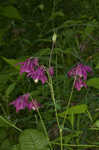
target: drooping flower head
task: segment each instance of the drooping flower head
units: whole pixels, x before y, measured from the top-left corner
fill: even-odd
[[[33,98],[32,101],[29,103],[28,108],[30,110],[37,110],[40,106],[41,108],[41,104],[35,100]]]
[[[35,67],[39,65],[38,63],[38,59],[37,58],[31,59],[33,58],[28,58],[26,61],[18,63],[21,65],[20,70],[20,74],[22,74],[24,72],[28,73],[32,71],[34,68]]]
[[[68,75],[68,77],[74,77],[75,78],[76,76],[76,79],[74,87],[75,87],[79,92],[82,87],[87,87],[86,83],[82,80],[87,80],[87,72],[92,72],[92,71],[91,67],[81,64],[78,64],[67,73]]]
[[[13,105],[16,109],[16,112],[20,112],[19,111],[24,109],[27,108],[30,110],[28,111],[33,110],[37,110],[40,106],[41,108],[41,104],[35,100],[32,99],[32,101],[29,101],[29,98],[30,94],[28,93],[26,94],[25,94],[21,96],[19,96],[16,100],[12,101],[9,105]]]
[[[76,76],[83,77],[84,80],[88,79],[87,78],[87,72],[92,72],[92,71],[91,67],[87,66],[85,66],[82,64],[77,64],[77,66],[76,66],[69,71],[68,73],[68,77],[72,77],[71,76],[75,77]]]
[[[77,78],[75,81],[74,87],[79,91],[80,91],[82,87],[88,88],[87,87],[86,83],[80,78]]]
[[[39,66],[37,69],[30,72],[29,72],[27,76],[32,78],[33,79],[35,83],[39,81],[39,79],[42,83],[43,84],[47,81],[47,77],[45,73],[46,73],[44,67],[43,66]]]
[[[21,73],[26,72],[27,73],[27,77],[31,77],[34,81],[36,83],[40,80],[42,83],[43,85],[48,79],[46,73],[46,71],[44,67],[45,66],[39,65],[38,60],[37,58],[31,59],[33,58],[28,58],[26,61],[18,63],[21,65],[20,70],[20,74],[23,74]],[[54,71],[53,67],[51,67],[48,69],[50,76],[53,76],[54,75]]]
[[[28,102],[29,104],[28,99],[30,95],[28,92],[27,94],[25,94],[21,96],[19,96],[16,100],[12,101],[9,105],[14,105],[15,109],[16,107],[16,112],[20,112],[18,111],[24,109],[27,107],[28,107]]]

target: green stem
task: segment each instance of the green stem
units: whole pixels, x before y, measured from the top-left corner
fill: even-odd
[[[14,125],[14,124],[11,123],[1,116],[0,115],[0,119],[4,121],[5,123],[19,131],[22,132],[22,130]]]
[[[50,142],[46,128],[43,120],[41,115],[39,111],[39,109],[37,109],[38,114],[41,121],[42,126],[45,134],[47,138],[49,145],[51,149],[52,150],[52,146]]]
[[[71,100],[73,93],[75,82],[76,81],[76,77],[75,77],[72,88],[68,102],[65,113],[63,123],[63,129],[64,127],[65,122],[67,115],[68,109],[70,106]]]
[[[51,65],[52,55],[55,44],[53,41],[52,46],[52,48],[50,53],[49,64],[49,68]]]
[[[88,145],[78,144],[80,145],[72,144],[63,144],[64,146],[75,147],[89,147],[87,148],[91,147],[89,148],[95,147],[93,148],[99,147],[99,145]],[[52,142],[52,144],[56,145],[60,145],[60,143]]]
[[[2,111],[5,116],[7,116],[7,114],[2,104],[0,104]]]
[[[71,94],[70,95],[68,103],[66,109],[64,118],[62,128],[64,128],[64,124],[65,124],[66,116],[67,116],[68,108],[69,108],[71,102],[71,99],[73,94],[74,86],[75,84],[76,76],[73,83],[72,90],[71,90]],[[61,134],[60,135],[61,135],[61,138],[63,134],[63,130],[61,130]],[[61,144],[62,144],[62,141],[61,141]],[[63,150],[63,148],[62,149]],[[62,140],[62,139],[61,140]],[[62,147],[63,147],[63,146]]]
[[[61,150],[63,150],[62,139],[62,129],[60,127],[58,116],[57,110],[56,107],[56,103],[55,99],[53,86],[52,79],[49,75],[48,73],[49,80],[49,84],[51,93],[51,95],[54,105],[55,112],[57,124],[59,129],[60,136],[61,146]]]

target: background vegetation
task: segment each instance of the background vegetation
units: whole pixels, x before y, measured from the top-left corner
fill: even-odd
[[[83,89],[79,92],[74,89],[71,106],[77,106],[72,114],[72,108],[68,115],[64,130],[64,134],[63,138],[64,142],[64,150],[82,150],[80,149],[87,150],[99,149],[99,78],[99,0],[73,0],[69,1],[63,0],[9,0],[5,1],[1,0],[0,3],[0,150],[44,150],[49,150],[46,146],[47,141],[45,139],[41,123],[38,114],[34,111],[28,112],[27,110],[23,110],[16,114],[15,108],[8,105],[12,100],[17,98],[18,96],[28,92],[40,102],[43,106],[40,111],[48,132],[49,137],[53,145],[53,150],[60,150],[60,145],[55,144],[59,139],[59,133],[56,121],[53,102],[52,101],[48,86],[47,84],[43,85],[39,82],[36,85],[31,79],[27,79],[25,75],[19,76],[19,67],[14,65],[18,62],[21,62],[29,57],[38,57],[40,61],[40,64],[47,66],[52,45],[52,38],[54,31],[57,36],[56,45],[53,52],[52,61],[52,66],[54,66],[54,72],[53,82],[58,114],[65,111],[71,90],[73,81],[67,77],[67,72],[76,64],[80,62],[87,65],[91,66],[93,70],[93,75],[88,75],[88,89],[81,88]],[[31,141],[31,132],[34,138]],[[60,116],[60,123],[62,119],[62,113]],[[82,109],[78,106],[82,103]],[[24,131],[20,135],[20,129]]]

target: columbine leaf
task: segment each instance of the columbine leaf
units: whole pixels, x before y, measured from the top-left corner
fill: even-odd
[[[92,78],[87,81],[87,85],[91,87],[93,87],[97,89],[99,89],[99,78],[97,76],[96,78]]]
[[[15,7],[11,6],[7,6],[7,7],[2,8],[1,15],[2,15],[9,18],[22,19],[18,11]]]
[[[31,129],[27,129],[23,131],[19,138],[19,142],[21,150],[41,150],[46,149],[47,144],[48,146],[48,141],[44,135],[43,134],[43,133],[38,131],[38,130]]]
[[[67,114],[71,114],[69,115],[73,114],[77,114],[86,113],[87,111],[87,105],[85,104],[80,104],[82,105],[78,105],[70,107],[68,110],[65,111],[67,112],[63,112],[58,114],[60,117],[64,117],[65,113]]]

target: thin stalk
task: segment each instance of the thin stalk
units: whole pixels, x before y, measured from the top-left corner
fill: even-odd
[[[70,105],[72,96],[73,95],[74,87],[76,79],[76,78],[75,76],[72,88],[68,102],[65,113],[63,123],[63,129],[64,127],[65,122],[67,115],[68,109]]]
[[[48,73],[49,80],[49,84],[51,93],[51,95],[54,105],[55,112],[57,124],[59,129],[60,137],[61,146],[61,150],[63,150],[62,137],[62,129],[60,127],[58,116],[57,110],[56,107],[56,103],[54,93],[53,85],[51,77],[50,77]]]
[[[78,145],[74,144],[63,144],[64,146],[75,147],[85,147],[90,148],[88,147],[93,148],[91,147],[98,148],[99,146],[99,145],[89,145],[83,144],[85,145],[81,144]],[[60,145],[60,143],[52,142],[52,144],[56,145]]]
[[[2,111],[5,116],[7,116],[7,114],[2,104],[0,104]]]
[[[22,132],[22,130],[14,125],[14,124],[11,123],[1,116],[0,115],[0,119],[4,121],[5,123],[14,128],[20,132]]]
[[[49,68],[51,65],[52,55],[55,44],[53,41],[52,46],[52,48],[50,53],[49,64]]]
[[[37,109],[38,114],[41,121],[42,126],[45,134],[47,138],[49,145],[51,149],[52,150],[52,146],[50,142],[50,140],[48,136],[48,133],[43,120],[41,115],[39,111],[39,109]]]

